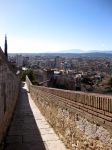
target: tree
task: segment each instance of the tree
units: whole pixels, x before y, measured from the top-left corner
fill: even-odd
[[[34,74],[32,70],[30,69],[26,70],[22,72],[21,80],[24,81],[26,80],[26,75],[27,75],[31,82],[36,85],[39,85],[38,81],[35,80]]]

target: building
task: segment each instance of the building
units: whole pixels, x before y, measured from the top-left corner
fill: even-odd
[[[55,68],[58,68],[59,70],[60,66],[60,57],[58,56],[56,57],[55,58]]]
[[[24,60],[22,55],[17,55],[16,58],[16,65],[19,69],[20,68],[23,66],[23,60]]]

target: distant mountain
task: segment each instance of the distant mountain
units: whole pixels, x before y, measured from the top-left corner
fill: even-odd
[[[67,57],[71,58],[76,57],[112,57],[112,53],[103,53],[96,52],[92,53],[21,53],[21,55],[30,57],[31,56],[35,57],[33,56],[39,56],[44,57],[45,56],[50,57],[54,57],[58,56],[63,57]],[[9,54],[9,56],[14,56],[17,54]]]
[[[79,49],[71,49],[69,50],[61,50],[60,53],[83,53],[85,52]]]
[[[112,53],[112,50],[107,50],[109,51],[103,50],[92,50],[86,51],[79,49],[72,49],[68,50],[62,50],[58,53],[80,53],[78,54],[84,53],[82,54],[87,53]]]
[[[18,54],[20,54],[24,56],[47,56],[54,57],[58,56],[63,57],[112,57],[112,50],[106,51],[94,50],[87,52],[83,52],[82,50],[78,49],[73,49],[71,50],[64,50],[60,52],[56,53],[11,53],[8,55],[13,56],[14,56]]]
[[[104,50],[93,50],[86,52],[89,53],[87,52],[91,53],[112,53],[112,50],[106,50],[108,51]]]

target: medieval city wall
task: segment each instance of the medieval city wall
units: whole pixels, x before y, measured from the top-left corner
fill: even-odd
[[[112,149],[112,96],[102,95],[93,93],[77,92],[73,91],[65,90],[50,88],[39,86],[32,85],[28,77],[26,77],[26,81],[33,100],[34,100],[36,104],[39,108],[42,113],[46,118],[47,120],[54,129],[55,131],[64,142],[67,147],[71,150],[77,149],[86,149],[84,150],[90,149],[95,150],[99,149],[103,150]]]
[[[3,52],[2,51],[0,47],[0,145],[6,133],[6,131],[10,123],[13,112],[15,107],[16,101],[18,97],[19,89],[19,77],[15,74],[11,68],[10,64],[7,61],[5,57]]]

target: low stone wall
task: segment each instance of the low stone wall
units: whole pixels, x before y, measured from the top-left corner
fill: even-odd
[[[71,150],[77,149],[78,150],[110,150],[112,149],[112,97],[110,96],[95,94],[91,93],[75,92],[66,90],[62,90],[51,88],[36,86],[32,85],[28,78],[26,78],[26,81],[30,90],[31,95],[36,104],[39,108],[42,113],[43,114],[59,136],[64,142],[67,147]]]
[[[15,107],[16,101],[18,97],[19,91],[19,86],[20,80],[19,82],[19,77],[15,75],[15,73],[11,70],[11,66],[10,66],[5,58],[5,57],[1,50],[0,51],[0,148],[2,144],[1,144],[6,133],[8,127],[10,123],[13,112]]]

